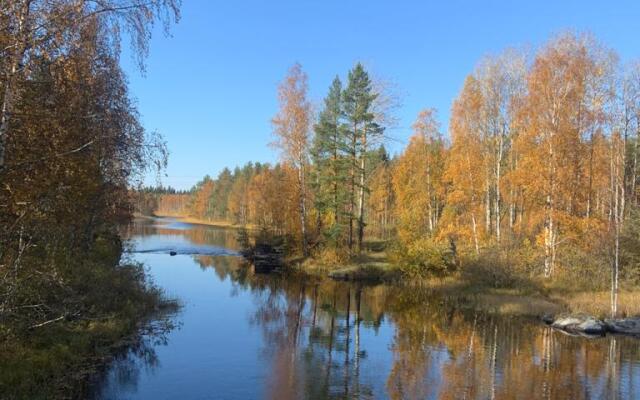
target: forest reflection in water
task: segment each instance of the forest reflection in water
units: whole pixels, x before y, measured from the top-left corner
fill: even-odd
[[[180,333],[191,338],[184,342],[171,331],[158,343],[151,343],[140,355],[134,351],[114,362],[96,392],[103,398],[157,398],[158,394],[181,393],[181,398],[349,399],[354,398],[427,399],[519,399],[523,398],[564,399],[638,398],[640,394],[640,348],[638,339],[612,336],[595,339],[568,336],[532,320],[486,314],[460,307],[455,298],[437,296],[427,291],[381,285],[373,286],[279,275],[256,275],[236,257],[209,255],[188,256],[192,266],[182,265],[180,272],[182,278],[197,271],[213,272],[202,285],[203,295],[188,300],[198,306],[184,308]],[[234,231],[197,226],[179,230],[145,224],[136,234],[150,238],[179,236],[191,243],[207,244],[235,249]],[[202,299],[216,303],[228,301],[227,315],[215,315],[227,325],[229,335],[211,337],[202,357],[188,359],[188,346],[197,346],[201,328],[195,322],[212,315]],[[162,379],[163,369],[170,369],[176,352],[186,358],[168,375],[173,379]],[[248,344],[236,347],[234,335],[250,335]],[[213,358],[215,362],[229,367],[205,373]],[[173,292],[189,299],[187,283]],[[241,318],[232,318],[238,311],[232,304],[244,304]],[[247,381],[246,387],[226,383]],[[164,260],[172,260],[168,255],[159,255]],[[153,386],[156,391],[146,390],[145,386]]]

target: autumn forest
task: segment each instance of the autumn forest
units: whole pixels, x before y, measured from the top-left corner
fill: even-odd
[[[284,6],[287,23],[306,6],[318,13],[334,9],[314,4],[236,4],[232,2],[187,2],[187,28],[177,29],[183,7],[181,0],[0,0],[0,397],[9,399],[210,398],[214,392],[225,398],[461,398],[522,398],[524,391],[543,387],[544,398],[563,398],[570,393],[632,396],[639,382],[637,341],[640,325],[640,60],[629,61],[590,31],[559,30],[531,49],[516,47],[482,57],[459,83],[446,111],[423,103],[411,126],[400,117],[405,96],[393,80],[377,76],[365,43],[379,33],[346,32],[362,42],[362,49],[350,48],[347,68],[334,71],[321,45],[310,50],[295,41],[318,32],[287,32],[286,61],[265,58],[259,72],[242,69],[255,66],[256,47],[267,49],[268,35],[281,35],[295,24],[278,24]],[[204,144],[205,120],[229,118],[239,132],[250,129],[237,120],[256,118],[260,106],[268,107],[270,138],[258,146],[274,157],[267,162],[236,142],[231,166],[201,170],[197,147],[207,147],[207,161],[226,150]],[[148,63],[171,72],[173,78],[144,86]],[[276,102],[271,108],[253,78],[268,82],[273,65],[279,81],[267,91]],[[320,95],[315,97],[315,67],[333,71]],[[197,169],[190,177],[168,174],[172,159],[186,160],[181,167]],[[155,63],[150,62],[151,39],[164,32]],[[236,84],[243,110],[222,94]],[[456,61],[438,54],[431,62],[451,65]],[[385,41],[378,55],[395,58]],[[430,97],[413,87],[413,101]],[[235,136],[218,128],[218,142]],[[164,121],[157,132],[142,122]],[[190,105],[188,116],[179,113],[185,98]],[[209,66],[209,56],[231,50]],[[383,14],[379,5],[366,5],[367,11]],[[342,3],[335,19],[350,14]],[[182,46],[171,47],[173,29]],[[233,74],[245,74],[241,85]]]
[[[232,170],[225,169],[214,179],[207,176],[188,193],[156,196],[159,215],[187,215],[204,220],[252,226],[291,238],[293,251],[319,260],[346,260],[363,251],[363,245],[368,239],[388,242],[388,255],[411,279],[452,274],[480,262],[495,278],[494,285],[509,285],[518,278],[538,278],[591,288],[613,287],[611,308],[615,315],[620,282],[636,286],[638,266],[639,195],[640,65],[620,65],[617,54],[589,34],[565,33],[551,39],[532,55],[511,48],[496,56],[488,56],[468,75],[452,105],[448,132],[443,132],[436,109],[426,108],[416,116],[410,141],[400,153],[392,156],[385,150],[386,128],[393,123],[394,96],[383,82],[374,81],[359,63],[344,78],[336,77],[316,113],[308,96],[308,78],[300,65],[294,65],[281,83],[277,94],[281,108],[273,118],[273,145],[279,152],[281,161],[275,165],[250,163]]]

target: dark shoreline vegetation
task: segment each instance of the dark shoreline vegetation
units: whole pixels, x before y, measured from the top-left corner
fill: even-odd
[[[114,356],[144,346],[143,340],[145,336],[159,337],[175,327],[170,317],[181,307],[177,300],[167,298],[148,278],[143,265],[134,263],[120,263],[121,250],[117,237],[96,246],[96,254],[90,255],[80,263],[76,262],[66,266],[74,271],[74,281],[68,283],[68,294],[75,298],[66,297],[63,301],[71,303],[82,309],[61,319],[53,319],[29,326],[22,327],[16,323],[3,326],[0,348],[2,359],[0,366],[0,389],[5,399],[87,398],[92,380],[99,378]]]
[[[179,18],[180,0],[106,0],[98,2],[63,0],[17,0],[2,3],[0,16],[0,397],[7,399],[83,398],[88,378],[124,346],[137,345],[144,331],[162,329],[163,314],[175,309],[177,302],[163,298],[161,291],[150,283],[143,267],[122,259],[123,249],[119,228],[128,224],[132,216],[131,188],[140,186],[144,175],[166,167],[167,149],[162,137],[143,128],[134,100],[130,97],[127,80],[119,64],[121,33],[132,39],[132,52],[143,70],[153,24],[161,24],[166,28]]]

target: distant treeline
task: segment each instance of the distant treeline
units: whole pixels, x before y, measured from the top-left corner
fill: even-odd
[[[163,215],[186,215],[187,211],[186,205],[187,203],[186,198],[190,197],[191,190],[179,190],[172,187],[159,185],[160,186],[147,186],[133,190],[130,193],[134,207],[134,212],[144,215],[152,215],[156,214]]]
[[[170,186],[164,186],[161,185],[157,186],[145,186],[141,188],[136,189],[137,192],[142,193],[146,193],[159,195],[172,194],[187,194],[191,192],[191,190],[182,190],[176,189]]]

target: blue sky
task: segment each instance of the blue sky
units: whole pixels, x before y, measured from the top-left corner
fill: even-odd
[[[446,129],[451,104],[465,78],[484,55],[497,53],[508,47],[538,47],[555,34],[567,30],[590,31],[603,43],[617,50],[623,62],[640,57],[640,1],[423,1],[299,0],[295,1],[183,0],[182,19],[171,31],[171,37],[165,37],[159,27],[152,38],[146,76],[142,76],[133,63],[128,48],[123,51],[122,64],[129,77],[131,94],[137,101],[145,128],[162,132],[168,143],[171,155],[163,183],[186,190],[206,174],[215,175],[226,166],[232,167],[250,161],[274,162],[277,156],[267,145],[271,140],[271,118],[277,110],[276,89],[290,65],[299,61],[309,76],[311,100],[319,105],[335,74],[344,77],[355,62],[362,61],[373,74],[394,82],[402,95],[403,106],[398,110],[399,126],[387,133],[395,139],[388,146],[393,153],[401,150],[411,133],[410,125],[420,109],[431,106],[438,109],[441,122]]]

